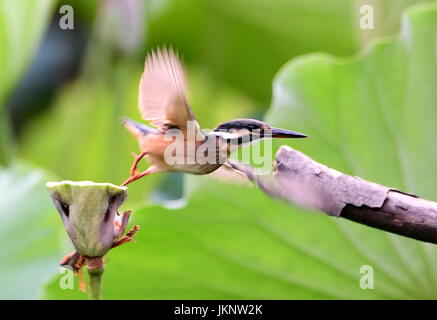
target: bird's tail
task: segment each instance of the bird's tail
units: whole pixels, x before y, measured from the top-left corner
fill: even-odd
[[[138,137],[146,135],[150,133],[156,132],[156,129],[153,128],[141,123],[135,121],[126,117],[122,118],[122,123],[124,127],[136,137]]]

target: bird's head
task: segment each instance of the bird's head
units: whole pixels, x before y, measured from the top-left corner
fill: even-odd
[[[238,147],[244,145],[266,138],[304,138],[309,136],[298,132],[272,127],[266,123],[258,120],[250,119],[237,119],[219,124],[213,131],[212,134],[216,135],[234,145]]]

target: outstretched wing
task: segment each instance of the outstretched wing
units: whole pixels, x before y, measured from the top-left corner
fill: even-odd
[[[193,121],[198,126],[187,102],[185,94],[186,84],[183,68],[177,55],[172,49],[158,49],[147,56],[145,63],[145,69],[142,75],[139,88],[139,108],[143,119],[149,121],[160,130],[170,127],[176,127],[182,130],[186,129],[187,125],[187,121]]]

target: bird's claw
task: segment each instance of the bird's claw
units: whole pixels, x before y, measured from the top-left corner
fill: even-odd
[[[131,183],[132,182],[137,180],[141,178],[154,172],[156,168],[152,167],[149,167],[148,169],[143,172],[141,172],[135,171],[138,172],[134,174],[129,177],[122,185],[125,186]]]
[[[123,182],[122,186],[125,186],[132,182],[136,180],[137,174],[133,174],[135,175],[131,175],[127,180]]]

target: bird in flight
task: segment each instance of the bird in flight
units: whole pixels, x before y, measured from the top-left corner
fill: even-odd
[[[170,171],[177,171],[200,175],[213,173],[225,175],[234,169],[228,160],[231,153],[241,147],[266,138],[303,138],[308,136],[301,133],[272,127],[264,122],[252,119],[237,119],[219,124],[213,131],[207,132],[200,127],[191,110],[186,97],[186,81],[182,65],[177,54],[171,49],[162,48],[152,52],[146,58],[144,71],[141,78],[139,88],[139,108],[142,118],[150,123],[153,127],[135,121],[127,118],[123,118],[123,124],[138,140],[141,153],[136,155],[130,171],[130,176],[122,185],[126,185],[151,173]],[[138,163],[143,157],[147,158],[149,165],[148,169],[142,172],[137,170]]]

